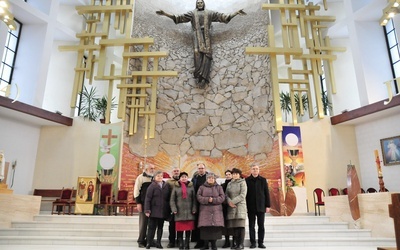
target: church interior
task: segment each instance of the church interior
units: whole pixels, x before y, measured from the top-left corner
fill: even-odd
[[[93,216],[105,212],[100,204],[102,183],[110,184],[111,197],[118,196],[118,190],[127,190],[127,199],[133,210],[135,181],[147,164],[152,164],[169,179],[175,166],[193,176],[199,163],[204,163],[208,171],[216,174],[220,183],[224,180],[226,169],[239,168],[245,177],[250,175],[251,163],[260,166],[260,174],[267,179],[271,198],[271,213],[266,216],[267,249],[396,249],[400,243],[399,210],[394,199],[400,191],[398,179],[400,175],[400,100],[398,79],[400,51],[395,27],[400,27],[400,0],[250,0],[204,1],[207,15],[202,18],[201,29],[197,20],[196,1],[153,0],[0,0],[0,52],[2,59],[0,76],[0,249],[43,249],[86,249],[100,245],[121,250],[136,247],[138,218],[122,208],[117,216]],[[63,226],[70,229],[50,234],[51,229],[40,229],[44,238],[9,232],[14,223],[36,224],[52,221],[51,227]],[[328,231],[319,237],[298,234],[289,227],[278,229],[280,224],[344,224],[346,229],[303,228],[299,231]],[[74,206],[68,205],[68,215],[53,214],[55,198],[64,189],[76,189],[68,195],[74,197]],[[99,226],[106,222],[122,231],[112,233],[110,228],[83,234],[78,240],[73,232],[80,222]],[[315,202],[316,188],[323,191],[323,205]],[[18,235],[32,242],[28,245],[19,241]],[[102,233],[111,233],[105,239],[99,239]],[[164,238],[168,235],[168,226],[164,226]],[[52,189],[57,195],[48,195]]]

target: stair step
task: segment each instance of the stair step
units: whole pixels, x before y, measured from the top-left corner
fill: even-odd
[[[32,246],[53,246],[55,250],[63,246],[71,246],[71,249],[82,247],[100,246],[111,247],[132,247],[137,248],[137,243],[139,219],[137,215],[131,216],[104,216],[82,215],[40,215],[34,217],[34,221],[18,222],[12,222],[12,228],[0,228],[0,249],[15,249],[14,246],[28,245]],[[327,246],[342,250],[350,249],[357,250],[356,246],[370,247],[375,250],[377,246],[386,246],[393,247],[396,243],[394,238],[371,238],[371,230],[349,229],[348,223],[329,222],[329,217],[321,216],[300,216],[280,217],[266,216],[265,226],[266,230],[264,243],[268,249],[275,249],[288,250],[292,248],[308,250],[324,250]],[[162,244],[165,248],[168,243],[168,222],[165,222]],[[250,246],[248,231],[246,230],[245,247]],[[218,246],[222,246],[223,240],[217,241]],[[368,250],[364,248],[359,250]]]

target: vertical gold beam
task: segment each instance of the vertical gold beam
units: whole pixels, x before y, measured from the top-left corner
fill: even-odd
[[[109,81],[108,91],[107,100],[107,108],[106,112],[105,123],[108,124],[110,123],[111,107],[113,96],[113,84],[114,86],[113,81],[115,81],[111,78]],[[110,69],[110,76],[114,76],[115,74],[115,65],[113,64],[111,64]]]
[[[276,54],[272,54],[274,55],[270,55],[271,66],[272,88],[273,102],[275,117],[275,125],[277,133],[282,131],[282,113],[280,108],[279,87],[278,70]],[[270,47],[275,47],[275,44],[274,29],[273,25],[268,25],[267,29],[268,31],[268,42]]]
[[[290,98],[292,110],[292,121],[295,126],[297,123],[297,110],[294,96],[295,94],[295,92],[293,88],[293,84],[291,83],[289,83],[290,94]],[[291,81],[293,79],[292,75],[292,71],[291,68],[288,68],[288,77]]]
[[[313,78],[315,95],[317,107],[317,112],[319,119],[322,119],[324,116],[322,101],[321,95],[321,91],[319,75],[315,69],[317,68],[317,60],[313,59],[311,59],[311,62],[313,70]]]
[[[75,108],[76,107],[77,97],[82,87],[82,86],[84,71],[78,70],[79,71],[75,71],[74,81],[73,85],[71,101],[70,106],[71,108]],[[78,68],[83,68],[84,63],[83,58],[84,52],[83,50],[79,50],[78,53],[77,57],[76,66]],[[84,44],[84,40],[82,38],[80,41],[80,45],[82,45]]]

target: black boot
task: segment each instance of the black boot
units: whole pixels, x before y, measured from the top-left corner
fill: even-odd
[[[154,246],[153,244],[155,233],[155,228],[148,227],[147,236],[147,242],[146,249],[150,249],[150,247]]]
[[[178,246],[180,250],[184,249],[184,247],[183,236],[182,238],[178,238]]]
[[[229,235],[225,235],[225,241],[223,246],[221,247],[224,248],[229,248],[230,246]]]
[[[237,245],[236,244],[236,238],[237,238],[234,234],[233,236],[231,249],[236,249]]]
[[[202,250],[209,249],[209,241],[208,240],[204,240],[203,243],[203,245],[200,249]]]
[[[184,249],[190,249],[190,236],[191,232],[190,231],[186,231],[185,234],[185,235]]]
[[[236,240],[237,244],[237,248],[235,248],[239,250],[244,249],[244,245],[245,229],[243,228],[239,228],[237,234],[236,238],[237,238]]]
[[[217,240],[211,240],[210,243],[211,241],[211,246],[212,250],[217,250],[216,241]]]
[[[184,249],[190,249],[190,238],[185,238]]]
[[[159,249],[163,249],[162,245],[161,244],[161,240],[163,232],[162,229],[161,231],[159,227],[157,230],[157,238],[156,247]]]

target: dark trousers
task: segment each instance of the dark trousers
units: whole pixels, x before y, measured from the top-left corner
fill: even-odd
[[[255,232],[255,225],[256,219],[257,217],[258,235],[258,243],[260,244],[264,242],[264,238],[265,230],[264,226],[265,216],[265,212],[255,212],[257,213],[248,212],[249,228],[250,242],[251,244],[255,244],[256,243]]]
[[[176,235],[175,224],[174,215],[172,215],[172,217],[170,221],[169,222],[169,243],[175,244],[176,239]]]
[[[164,219],[162,218],[154,218],[150,217],[149,220],[148,227],[147,240],[147,244],[150,245],[153,243],[156,230],[157,230],[157,244],[161,244],[161,240],[163,232]]]
[[[137,242],[140,244],[146,244],[147,229],[148,225],[148,217],[143,213],[145,212],[139,212],[139,236]]]

